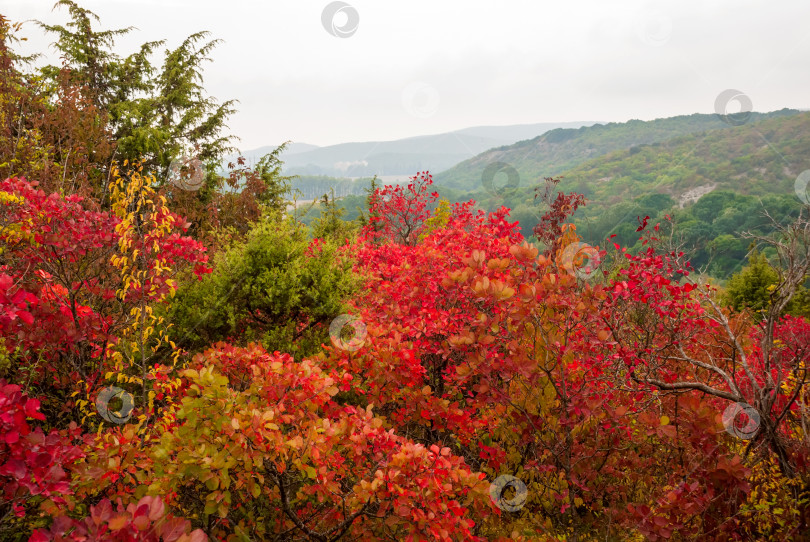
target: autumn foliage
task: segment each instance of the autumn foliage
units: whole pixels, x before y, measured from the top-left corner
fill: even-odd
[[[658,253],[654,228],[645,253],[593,249],[587,256],[570,252],[580,242],[573,227],[562,223],[559,237],[543,252],[523,240],[505,208],[491,214],[475,211],[472,202],[450,206],[435,220],[429,174],[419,174],[408,187],[388,187],[375,194],[371,222],[347,250],[365,287],[350,300],[350,313],[364,324],[363,335],[348,343],[336,336],[316,355],[301,359],[254,344],[239,346],[221,342],[197,353],[182,351],[163,334],[155,308],[171,303],[177,280],[199,280],[206,269],[203,247],[174,230],[184,224],[139,182],[137,172],[113,191],[113,213],[85,210],[82,198],[48,195],[18,178],[3,182],[3,373],[26,386],[2,383],[3,461],[5,524],[30,529],[32,540],[184,540],[248,538],[474,540],[638,535],[650,539],[729,539],[762,532],[774,537],[801,532],[806,518],[805,457],[801,406],[809,324],[788,316],[775,327],[771,368],[764,372],[762,332],[741,315],[711,312],[712,290],[691,281],[683,255]],[[760,419],[756,452],[724,428],[722,414],[730,400],[741,402],[770,380],[782,383],[772,392],[776,418]],[[102,388],[119,384],[133,397],[134,411],[125,424],[105,422],[91,407]],[[762,508],[750,498],[763,493],[771,478],[753,475],[761,461],[770,462],[772,475],[785,477],[784,509],[761,526]],[[751,382],[723,388],[723,374],[734,374],[734,355],[746,355]],[[514,475],[526,488],[521,497],[499,495],[498,478]],[[602,266],[596,281],[587,262]],[[52,420],[40,413],[40,400],[47,404]]]
[[[64,541],[345,540],[463,541],[550,540],[803,540],[810,534],[810,375],[810,322],[783,313],[788,291],[807,275],[807,221],[781,232],[778,245],[795,262],[770,295],[779,303],[756,314],[722,305],[723,293],[694,273],[684,252],[669,247],[660,226],[638,218],[643,249],[634,253],[608,239],[602,247],[585,246],[569,218],[586,201],[582,195],[556,192],[557,179],[549,179],[537,190],[541,213],[532,244],[523,238],[507,207],[488,214],[474,204],[440,201],[429,172],[420,172],[407,183],[373,190],[362,227],[321,223],[318,236],[283,212],[285,188],[276,155],[251,169],[241,160],[227,180],[209,170],[198,192],[167,185],[155,175],[166,158],[156,148],[142,161],[112,160],[116,144],[135,154],[133,139],[114,139],[100,91],[66,70],[46,100],[16,68],[5,38],[10,26],[0,18],[3,129],[0,137],[0,303],[0,540]],[[72,151],[54,152],[60,132]]]

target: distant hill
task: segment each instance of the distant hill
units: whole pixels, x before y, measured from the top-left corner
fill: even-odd
[[[324,176],[299,176],[291,181],[291,186],[296,190],[295,195],[300,199],[306,201],[318,199],[325,195],[331,195],[333,191],[335,198],[341,198],[352,195],[366,195],[366,190],[370,187],[371,179],[367,178],[349,179],[351,178],[340,178]]]
[[[414,175],[420,171],[428,170],[432,172],[441,171],[493,147],[507,145],[528,137],[533,137],[560,127],[574,128],[594,124],[593,120],[580,122],[541,123],[505,126],[483,126],[467,128],[443,134],[419,136],[392,141],[358,142],[319,147],[302,143],[292,143],[280,158],[284,161],[284,173],[291,174],[342,177],[356,177],[404,175]],[[276,147],[263,147],[242,152],[249,162],[255,161]]]
[[[248,163],[256,163],[265,155],[270,153],[278,147],[278,145],[274,146],[265,146],[245,151],[239,152],[226,156],[224,160],[226,163],[235,160],[240,155],[244,157]],[[317,145],[295,142],[290,142],[282,156],[290,156],[301,153],[310,151],[319,148]]]
[[[534,189],[545,176],[562,176],[559,191],[584,193],[589,203],[572,217],[578,232],[590,244],[603,246],[607,237],[616,234],[614,241],[631,248],[638,241],[637,217],[650,216],[653,224],[670,214],[677,225],[677,235],[685,241],[696,267],[704,268],[721,280],[741,268],[749,245],[738,237],[741,231],[752,231],[767,235],[771,231],[761,213],[766,210],[781,222],[797,214],[801,204],[793,189],[798,174],[810,168],[810,112],[787,109],[769,113],[753,113],[746,124],[731,127],[713,115],[697,114],[645,122],[635,121],[552,131],[540,137],[485,152],[451,170],[434,176],[440,196],[453,202],[474,199],[479,207],[491,211],[503,205],[511,209],[511,218],[518,221],[525,237],[532,238],[532,229],[546,209],[534,199]],[[368,179],[357,180],[301,176],[300,188],[311,200],[334,187],[349,220],[357,216],[357,209],[364,204]],[[517,188],[503,187],[506,176],[501,174],[487,190],[481,183],[482,165],[500,161],[515,165],[521,175]],[[454,173],[464,180],[456,188],[446,179]],[[303,219],[310,220],[319,213],[317,204]]]
[[[810,168],[810,113],[798,112],[789,116],[776,116],[729,129],[716,130],[672,138],[662,142],[635,146],[627,150],[618,151],[584,163],[565,172],[565,185],[582,187],[589,198],[604,205],[614,205],[645,192],[654,192],[670,195],[680,207],[696,201],[700,196],[713,190],[731,190],[740,194],[759,196],[793,193],[795,178],[803,171]]]
[[[589,160],[617,151],[668,140],[678,136],[703,132],[716,129],[733,128],[714,114],[694,114],[647,121],[633,120],[623,123],[598,124],[577,128],[557,128],[537,137],[508,145],[490,149],[458,164],[453,167],[434,176],[437,185],[464,190],[476,190],[480,188],[484,171],[491,163],[500,162],[510,165],[518,172],[522,184],[529,184],[546,177],[560,175]],[[785,109],[770,113],[752,113],[748,121],[748,125],[767,118],[799,114],[798,110]]]
[[[613,241],[631,247],[638,241],[637,217],[650,216],[653,224],[668,215],[674,218],[679,236],[684,239],[696,266],[707,266],[713,277],[726,278],[744,262],[748,244],[738,238],[741,231],[772,232],[762,214],[765,209],[779,220],[787,220],[798,213],[801,203],[794,190],[797,176],[810,168],[810,112],[784,111],[754,116],[745,124],[672,137],[665,140],[614,151],[553,173],[563,177],[557,188],[564,192],[577,192],[586,195],[587,205],[573,216],[578,232],[590,244],[603,245],[609,235],[615,234]],[[525,237],[529,237],[545,209],[534,200],[533,184],[522,181],[517,188],[509,189],[498,183],[490,190],[483,189],[479,178],[474,191],[464,191],[438,185],[439,194],[453,202],[475,199],[480,207],[491,211],[503,205],[511,209],[511,218],[519,222]],[[702,116],[679,117],[681,125],[709,120]],[[672,119],[652,121],[660,127]],[[617,126],[613,133],[623,133]],[[588,128],[574,132],[589,132]]]

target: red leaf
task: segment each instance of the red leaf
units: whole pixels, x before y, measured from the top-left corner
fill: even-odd
[[[158,529],[158,534],[160,534],[166,542],[173,542],[180,538],[184,533],[187,522],[179,518],[169,518],[162,523]]]
[[[30,312],[23,310],[21,310],[16,313],[22,321],[29,325],[33,324],[34,320],[34,319]]]
[[[27,471],[26,466],[24,462],[16,459],[12,459],[7,461],[4,465],[0,466],[0,474],[9,475],[18,480],[25,478]]]

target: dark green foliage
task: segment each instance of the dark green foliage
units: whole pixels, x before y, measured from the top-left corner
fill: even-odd
[[[702,222],[711,224],[715,218],[720,216],[721,211],[732,204],[736,195],[727,191],[716,191],[703,196],[691,208],[691,214],[697,219]]]
[[[152,63],[151,56],[165,41],[148,42],[142,45],[139,51],[123,58],[114,53],[116,38],[129,33],[133,28],[100,31],[93,27],[99,19],[92,11],[79,7],[73,0],[58,0],[54,6],[68,8],[70,20],[66,25],[49,25],[40,23],[43,28],[56,36],[55,46],[69,69],[76,84],[85,86],[95,104],[106,112],[117,148],[116,160],[141,161],[146,173],[155,174],[161,181],[165,181],[172,161],[185,153],[192,153],[205,162],[218,159],[231,148],[232,137],[224,135],[227,119],[234,111],[232,100],[219,104],[206,94],[203,87],[202,64],[210,59],[210,53],[219,41],[208,39],[208,32],[200,32],[190,35],[177,49],[165,51],[163,62],[159,69]],[[48,66],[42,69],[43,75],[54,81],[59,77],[60,67]]]
[[[739,273],[735,273],[728,281],[723,298],[723,302],[739,312],[747,309],[758,316],[771,304],[771,292],[779,279],[777,271],[770,265],[765,255],[754,250],[749,257],[748,264]]]
[[[283,175],[282,170],[283,163],[280,159],[280,155],[286,147],[285,143],[263,156],[253,168],[252,173],[264,183],[264,190],[256,194],[255,198],[258,203],[263,206],[265,211],[280,213],[285,207],[289,199],[292,177]]]
[[[382,188],[375,177],[371,179],[369,186],[366,190],[366,195],[364,208],[360,210],[357,219],[358,223],[362,227],[368,226],[374,216],[371,211],[373,206],[376,190]]]
[[[331,191],[331,195],[325,194],[321,199],[319,207],[320,215],[313,222],[311,226],[313,238],[330,239],[341,245],[351,238],[357,229],[357,223],[341,220],[345,213],[345,209],[338,205],[334,195],[334,191]]]
[[[779,272],[770,263],[764,254],[753,250],[748,259],[748,263],[739,273],[735,273],[729,280],[721,298],[723,303],[738,311],[749,310],[757,320],[761,319],[764,312],[772,303],[775,297],[774,290],[779,281]],[[801,286],[788,306],[785,312],[795,316],[810,316],[810,296],[807,288]]]
[[[312,248],[305,227],[289,219],[281,220],[266,216],[249,231],[244,242],[237,243],[218,257],[212,273],[199,282],[191,282],[178,291],[168,316],[173,325],[172,336],[177,344],[192,351],[200,350],[217,341],[224,340],[238,344],[259,341],[270,351],[278,350],[300,356],[314,354],[322,343],[329,343],[328,327],[333,318],[343,312],[343,301],[355,290],[356,279],[352,272],[352,260],[338,253],[338,244],[329,239]]]
[[[49,25],[39,22],[40,26],[47,31],[56,35],[57,40],[53,45],[71,72],[71,77],[76,84],[85,86],[95,104],[101,108],[106,108],[112,103],[139,90],[144,90],[142,81],[149,73],[144,74],[134,71],[127,75],[122,68],[121,59],[112,52],[116,38],[128,34],[134,27],[112,30],[97,31],[93,27],[94,21],[99,22],[98,15],[80,6],[71,0],[58,0],[54,5],[54,9],[61,7],[67,8],[71,19],[66,25]],[[141,51],[125,60],[127,67],[149,71],[149,66],[143,62],[154,46],[163,42],[143,44]],[[43,74],[54,80],[59,76],[60,66],[47,66],[42,69]],[[136,80],[128,79],[135,76]]]

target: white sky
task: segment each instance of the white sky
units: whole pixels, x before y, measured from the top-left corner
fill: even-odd
[[[715,97],[725,89],[736,89],[749,96],[756,112],[784,108],[810,108],[810,1],[718,0],[642,1],[454,0],[347,0],[360,18],[355,34],[342,38],[330,35],[322,24],[322,13],[331,0],[79,0],[79,4],[99,14],[103,29],[133,25],[138,29],[119,42],[121,55],[134,51],[143,41],[167,38],[171,47],[193,32],[207,30],[222,41],[205,70],[207,90],[218,99],[238,99],[238,112],[229,122],[242,150],[289,140],[324,145],[353,141],[386,140],[449,131],[470,126],[582,120],[621,121],[714,111]],[[16,21],[34,18],[51,23],[67,21],[66,10],[51,12],[52,0],[4,0],[0,12]],[[41,51],[50,42],[32,22],[21,33],[29,38],[21,52]],[[340,12],[334,21],[341,27],[348,19]]]

